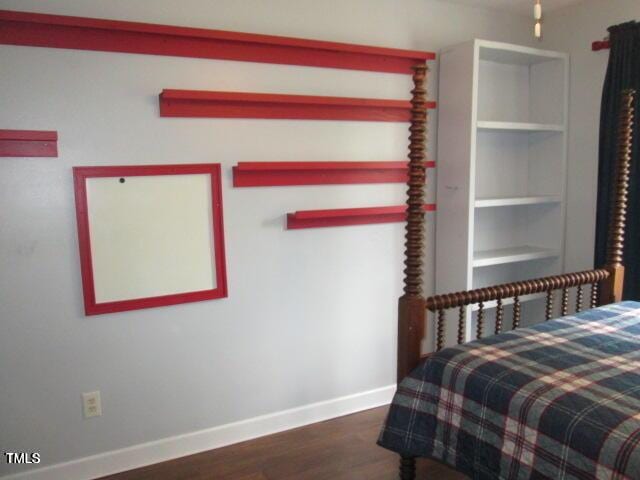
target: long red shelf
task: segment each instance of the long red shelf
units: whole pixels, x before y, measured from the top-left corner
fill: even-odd
[[[407,161],[374,161],[372,162],[239,162],[237,166],[233,166],[233,187],[242,187],[286,186],[305,185],[340,184],[389,183],[399,183],[407,181]],[[435,162],[429,161],[425,163],[426,168],[435,168]]]
[[[406,205],[398,206],[374,207],[341,209],[299,211],[287,214],[287,229],[299,229],[357,225],[402,222],[406,220]],[[424,204],[424,212],[436,211],[436,204]]]
[[[56,131],[40,131],[18,130],[0,130],[0,157],[58,157],[57,142],[58,136]]]
[[[411,102],[402,100],[295,95],[232,92],[182,90],[165,89],[159,96],[160,112],[161,117],[239,118],[280,119],[335,120],[402,122],[409,122],[411,114]],[[435,108],[435,102],[427,102],[427,108]]]
[[[0,10],[0,44],[116,52],[174,56],[270,63],[409,74],[412,66],[435,58],[435,53],[429,52],[387,48],[275,36],[134,22]]]

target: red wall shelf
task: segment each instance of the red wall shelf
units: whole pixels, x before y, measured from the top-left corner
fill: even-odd
[[[208,91],[178,90],[164,89],[159,97],[161,117],[243,118],[278,119],[338,120],[409,122],[411,105],[409,101],[399,100],[315,96]],[[435,108],[435,102],[427,102],[427,108]]]
[[[436,58],[434,53],[274,36],[123,21],[0,10],[0,44],[87,50],[175,56],[284,64],[409,74],[412,66]]]
[[[406,220],[406,205],[394,206],[322,210],[299,211],[287,214],[287,229],[299,229],[369,224],[402,222]],[[436,204],[425,204],[424,207],[425,212],[436,211]]]
[[[239,162],[237,166],[233,166],[233,187],[291,186],[298,185],[345,184],[378,183],[399,183],[407,181],[407,161],[379,161],[375,162]],[[427,161],[426,168],[435,168],[435,162]]]
[[[39,131],[17,130],[0,130],[0,157],[58,157],[57,144],[58,135],[56,131]]]

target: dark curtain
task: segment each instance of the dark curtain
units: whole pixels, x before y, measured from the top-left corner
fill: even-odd
[[[629,22],[608,28],[611,48],[607,72],[602,95],[599,142],[599,168],[596,228],[595,265],[601,268],[606,262],[606,247],[609,221],[614,190],[616,151],[616,141],[621,95],[622,91],[629,88],[635,89],[640,97],[640,22]],[[633,156],[632,158],[629,195],[629,207],[627,211],[627,225],[623,263],[626,269],[623,298],[628,299],[640,300],[640,170],[639,127],[640,121],[638,107],[639,103],[636,96],[636,115]]]

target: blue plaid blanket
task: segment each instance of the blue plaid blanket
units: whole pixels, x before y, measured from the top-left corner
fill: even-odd
[[[382,446],[407,456],[429,457],[443,462],[475,479],[640,480],[640,302],[623,302],[591,310],[443,350],[430,356],[399,385],[378,442]]]

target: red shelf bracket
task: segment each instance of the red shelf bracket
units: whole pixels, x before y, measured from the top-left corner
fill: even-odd
[[[161,117],[239,118],[280,119],[335,120],[402,122],[409,122],[411,115],[411,102],[403,100],[374,99],[358,98],[314,96],[208,91],[176,90],[164,89],[159,97]],[[427,108],[435,108],[435,102],[427,102]]]
[[[299,211],[287,214],[287,229],[299,229],[357,225],[402,222],[406,220],[406,205],[394,206],[322,210]],[[424,204],[424,212],[436,211],[436,204]]]
[[[58,157],[57,141],[58,136],[56,131],[39,131],[17,130],[0,130],[0,157]]]
[[[379,161],[377,162],[239,162],[237,166],[233,166],[233,187],[242,187],[286,186],[305,185],[340,184],[391,183],[402,183],[407,181],[407,161]],[[435,162],[427,161],[426,168],[435,168]]]
[[[412,66],[435,58],[435,53],[275,36],[112,20],[0,10],[0,44],[158,55],[228,60],[360,70],[391,73],[412,74]]]

